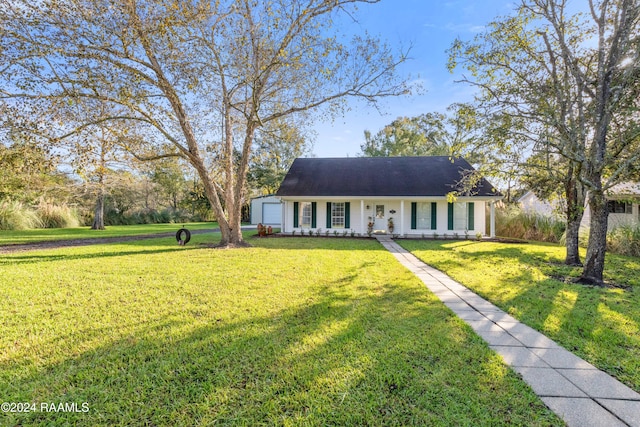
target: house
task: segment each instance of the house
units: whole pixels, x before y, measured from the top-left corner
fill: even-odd
[[[608,220],[608,229],[613,229],[622,225],[632,225],[640,223],[640,183],[626,182],[615,185],[608,190],[606,194],[609,213]],[[525,212],[534,213],[541,215],[550,216],[555,212],[556,208],[564,203],[564,200],[549,202],[537,198],[533,192],[529,191],[518,200],[522,208]],[[589,227],[591,214],[587,200],[585,204],[584,214],[581,221],[581,227],[585,228]]]
[[[609,213],[608,218],[608,229],[611,230],[624,225],[635,225],[640,224],[640,183],[625,182],[613,186],[606,191],[607,205]],[[590,223],[591,213],[587,202],[584,214],[581,222],[581,226],[588,227]]]
[[[552,217],[557,215],[561,210],[565,201],[556,199],[551,201],[542,200],[537,197],[534,192],[529,190],[521,197],[517,201],[524,212],[534,214]]]
[[[490,236],[495,236],[494,203],[502,197],[484,177],[470,190],[463,192],[460,183],[474,168],[462,158],[450,158],[446,156],[428,157],[315,158],[299,158],[294,161],[276,194],[282,201],[282,232],[288,233],[312,230],[364,233],[370,232],[406,235],[445,235],[486,234],[486,206],[490,205]],[[455,191],[460,192],[454,203],[449,203],[447,195]]]
[[[258,197],[252,198],[250,202],[250,221],[252,225],[263,224],[263,225],[280,226],[282,217],[282,203],[275,195],[267,195]]]

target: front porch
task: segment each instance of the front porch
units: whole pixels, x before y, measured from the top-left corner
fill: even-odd
[[[282,233],[308,233],[310,229],[315,234],[357,234],[362,235],[389,234],[402,236],[433,237],[487,237],[495,237],[495,200],[472,197],[460,198],[451,204],[444,198],[404,198],[354,199],[326,198],[311,200],[307,198],[283,198]],[[490,217],[487,225],[487,209]]]

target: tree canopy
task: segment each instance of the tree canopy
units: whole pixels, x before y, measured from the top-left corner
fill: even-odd
[[[520,144],[522,153],[546,153],[563,158],[566,166],[563,181],[567,198],[569,226],[574,225],[577,252],[577,229],[581,216],[583,186],[588,192],[589,205],[592,211],[589,244],[582,279],[591,283],[602,283],[607,222],[606,190],[627,177],[640,158],[637,148],[640,59],[639,51],[640,5],[635,0],[589,0],[587,10],[577,14],[568,13],[568,1],[523,0],[515,15],[496,20],[472,41],[457,40],[451,48],[449,67],[463,66],[469,73],[463,80],[480,88],[478,103],[485,111],[485,117],[508,117],[510,125],[501,130]]]
[[[0,21],[6,32],[0,43],[1,74],[0,96],[30,121],[11,121],[24,132],[57,141],[88,127],[121,124],[120,144],[140,159],[148,160],[180,155],[198,172],[208,200],[220,224],[223,245],[241,244],[240,217],[246,194],[247,175],[257,130],[274,121],[321,107],[330,113],[339,112],[346,97],[358,97],[374,104],[378,98],[405,94],[409,87],[396,74],[397,65],[406,60],[406,52],[393,52],[388,46],[365,34],[347,38],[333,24],[338,13],[356,13],[355,6],[376,0],[274,0],[178,1],[142,0],[111,1],[51,0],[34,3],[26,0],[1,0]],[[62,112],[81,105],[86,113],[75,117]],[[109,105],[106,109],[86,110],[86,106],[93,101]]]

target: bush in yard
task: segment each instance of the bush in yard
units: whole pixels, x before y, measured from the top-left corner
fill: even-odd
[[[65,204],[57,205],[47,201],[41,201],[36,208],[36,212],[43,228],[72,228],[81,226],[81,222],[76,211]]]
[[[607,237],[607,249],[612,253],[624,255],[640,257],[640,224],[636,224],[634,225],[623,225],[609,231]]]
[[[112,207],[105,208],[105,225],[126,225],[149,224],[174,223],[190,222],[195,217],[185,211],[169,208],[161,210],[151,209],[143,209],[130,212],[128,211],[123,213]]]
[[[39,217],[32,209],[20,202],[8,200],[0,201],[0,230],[21,230],[38,228],[42,225]]]
[[[504,209],[498,209],[496,212],[496,235],[503,237],[509,237],[522,239],[556,243],[560,242],[566,227],[564,222],[549,216],[532,213],[523,212],[519,207],[511,207]]]

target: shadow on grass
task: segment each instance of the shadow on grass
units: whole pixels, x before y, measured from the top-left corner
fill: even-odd
[[[66,350],[70,356],[57,364],[12,373],[12,384],[2,387],[4,401],[61,402],[88,402],[89,412],[5,414],[9,425],[280,425],[284,424],[325,425],[547,425],[562,424],[511,372],[507,371],[479,338],[459,322],[440,303],[434,303],[420,287],[408,287],[387,283],[365,293],[351,290],[353,278],[349,275],[322,287],[305,302],[256,316],[241,308],[230,308],[230,312],[156,319],[139,325],[131,335],[121,336],[89,351]],[[5,373],[13,367],[7,360],[2,364]],[[95,331],[86,331],[87,336],[95,336]],[[81,336],[76,348],[83,348]]]
[[[32,264],[37,263],[88,259],[105,258],[127,256],[139,256],[188,250],[199,249],[196,247],[180,247],[174,244],[167,244],[165,248],[149,247],[148,249],[136,250],[123,250],[121,249],[115,250],[109,245],[102,245],[104,250],[99,252],[75,253],[67,253],[43,254],[39,251],[34,251],[24,254],[18,255],[0,256],[0,265]],[[119,243],[118,246],[139,246],[132,242],[126,243]]]
[[[429,253],[434,250],[432,260],[436,260],[437,251],[449,251],[455,255],[437,258],[436,267],[446,273],[481,265],[485,268],[488,261],[498,270],[517,262],[520,269],[509,269],[503,274],[491,279],[494,283],[482,278],[482,269],[477,270],[478,279],[464,284],[504,310],[512,314],[524,323],[536,329],[636,390],[640,391],[640,337],[640,286],[630,286],[624,289],[592,287],[573,283],[570,278],[579,276],[581,269],[564,265],[562,259],[548,252],[516,246],[467,252],[443,245],[407,245],[410,249],[417,250],[424,261],[428,263]],[[632,268],[640,268],[624,257],[611,257],[606,261],[613,272],[619,263],[627,268],[622,277],[618,276],[618,281],[623,281],[640,273]],[[542,273],[546,278],[540,280],[535,271]]]
[[[197,242],[193,240],[185,246],[177,246],[175,239],[162,238],[126,241],[122,242],[89,244],[78,246],[67,246],[56,249],[48,248],[40,250],[32,250],[10,254],[0,255],[0,265],[23,264],[69,260],[88,259],[125,256],[145,255],[196,249],[217,250],[206,246],[220,242],[219,233],[214,233],[214,239],[204,241],[201,237]],[[316,250],[320,249],[341,251],[370,250],[381,251],[385,249],[374,239],[361,239],[339,238],[324,239],[310,238],[282,238],[245,239],[254,248],[302,250]],[[79,247],[88,248],[86,253],[78,253]],[[140,250],[122,250],[122,247],[140,248]],[[96,251],[95,247],[99,247],[100,251]],[[242,250],[251,248],[242,248]]]

